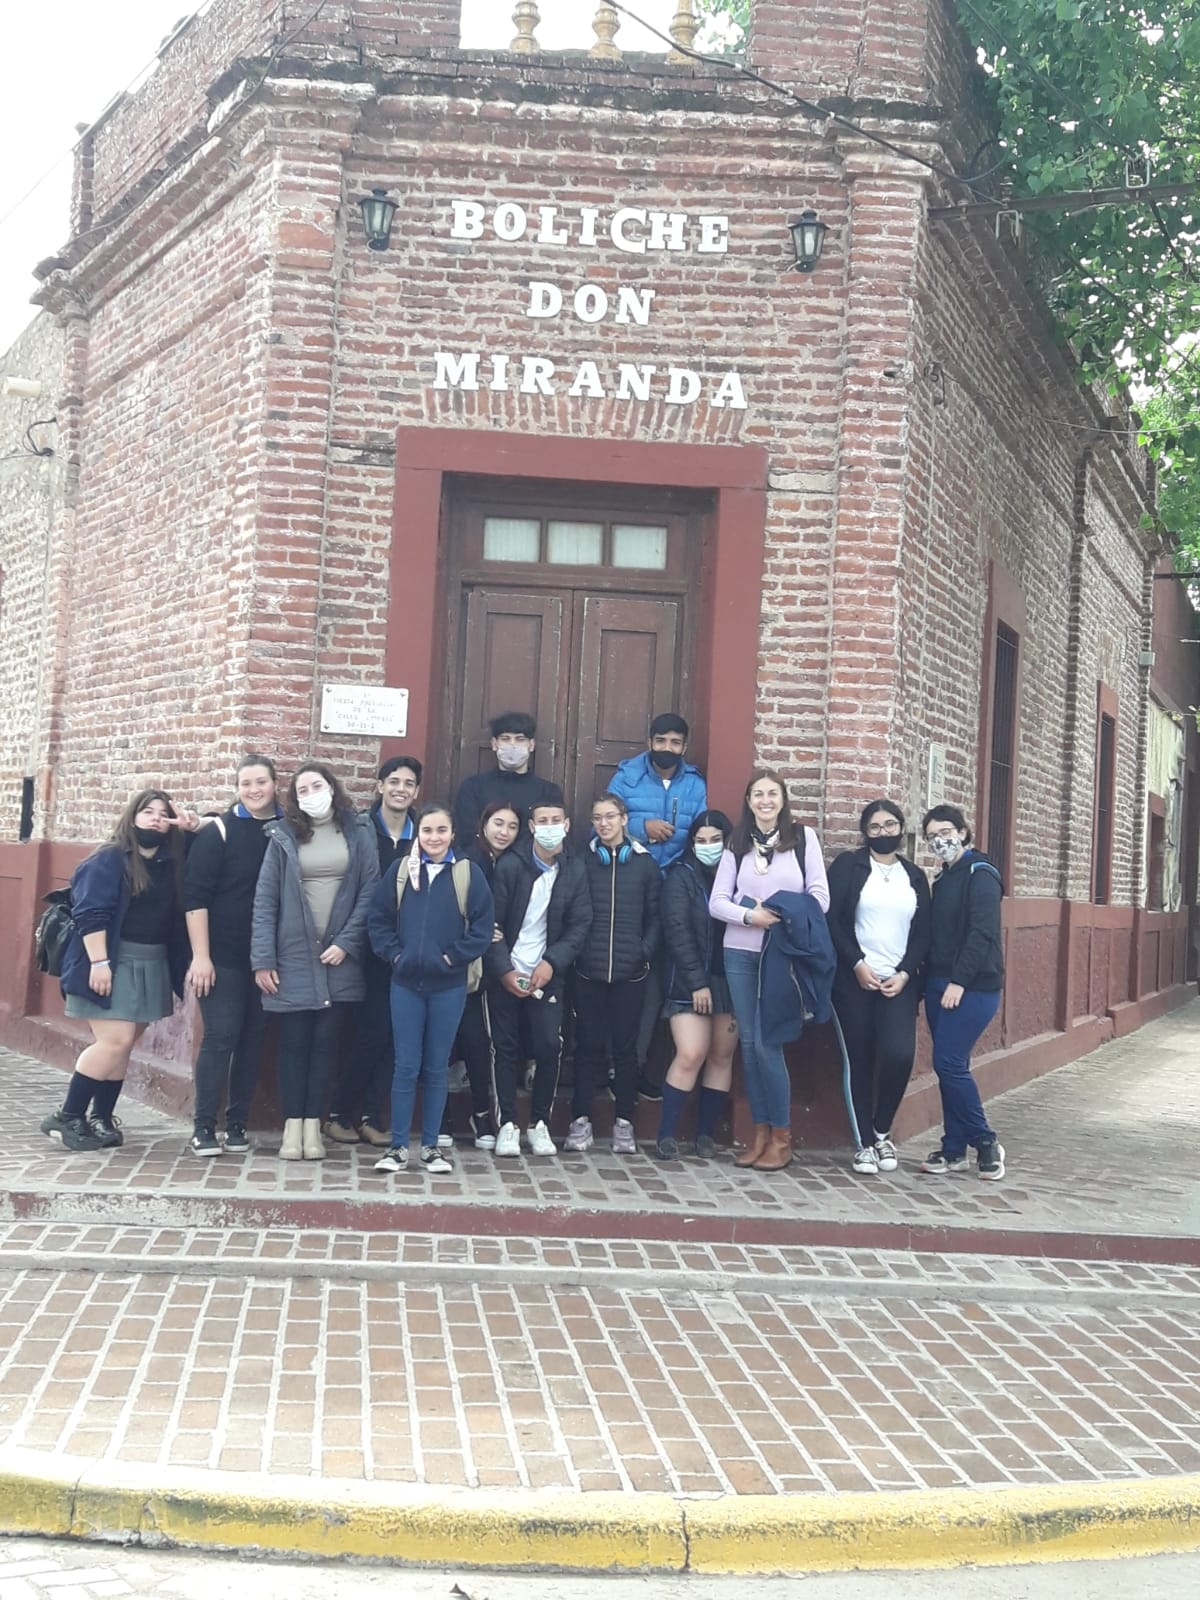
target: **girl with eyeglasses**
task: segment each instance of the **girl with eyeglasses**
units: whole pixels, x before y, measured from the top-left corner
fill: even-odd
[[[834,1021],[841,1037],[844,1065],[843,1085],[854,1144],[853,1170],[861,1175],[896,1171],[899,1162],[890,1131],[913,1070],[921,977],[930,939],[930,890],[925,874],[902,854],[905,819],[898,805],[882,798],[865,805],[860,818],[861,847],[841,854],[830,865],[828,926],[839,961],[833,989]]]

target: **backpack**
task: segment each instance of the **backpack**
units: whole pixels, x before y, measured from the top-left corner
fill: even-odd
[[[452,864],[452,879],[460,913],[466,925],[471,869],[471,862],[466,859],[456,859]],[[482,980],[483,966],[482,957],[477,957],[468,964],[467,972],[466,993],[471,994],[479,990]],[[396,905],[399,910],[408,881],[407,863],[403,861],[397,875]]]
[[[61,977],[63,960],[67,946],[74,932],[70,906],[71,892],[69,888],[51,890],[42,897],[46,907],[39,918],[34,935],[36,964],[39,971],[55,977]]]

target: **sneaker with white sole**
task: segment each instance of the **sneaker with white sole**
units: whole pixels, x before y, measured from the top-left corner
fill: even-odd
[[[540,1121],[528,1129],[526,1137],[531,1151],[533,1155],[543,1157],[555,1156],[558,1152],[558,1148],[544,1121]]]
[[[233,1122],[227,1122],[224,1138],[224,1149],[227,1153],[236,1154],[249,1153],[252,1147],[250,1140],[244,1125]]]
[[[941,1147],[930,1153],[920,1164],[920,1170],[925,1173],[938,1175],[965,1169],[968,1163],[966,1154],[949,1154]]]
[[[436,1147],[443,1152],[453,1150],[455,1146],[454,1134],[443,1132],[438,1135]]]
[[[521,1152],[520,1143],[520,1133],[516,1123],[506,1121],[500,1129],[495,1142],[494,1153],[497,1158],[519,1157]]]
[[[222,1155],[222,1147],[216,1135],[215,1127],[211,1124],[204,1124],[196,1127],[188,1146],[189,1153],[203,1157],[216,1157]]]
[[[879,1172],[891,1172],[898,1170],[898,1156],[895,1144],[889,1136],[876,1136],[874,1146]]]
[[[619,1118],[614,1121],[612,1140],[612,1150],[614,1154],[637,1154],[637,1146],[632,1122]]]
[[[496,1135],[491,1112],[472,1113],[471,1124],[475,1149],[488,1152],[494,1151],[496,1144]]]
[[[997,1140],[982,1141],[978,1147],[977,1160],[977,1176],[987,1181],[996,1181],[1005,1177],[1005,1149]]]
[[[405,1170],[408,1164],[409,1154],[407,1147],[393,1147],[374,1163],[374,1170],[389,1173],[397,1173]]]
[[[852,1162],[853,1169],[856,1173],[873,1175],[878,1173],[880,1169],[877,1153],[873,1146],[864,1146],[855,1151]]]
[[[453,1165],[447,1151],[439,1148],[435,1146],[422,1146],[419,1155],[420,1165],[428,1172],[432,1174],[445,1174],[453,1172]]]
[[[594,1143],[592,1124],[588,1117],[578,1117],[571,1122],[563,1147],[566,1152],[581,1153],[590,1150]]]

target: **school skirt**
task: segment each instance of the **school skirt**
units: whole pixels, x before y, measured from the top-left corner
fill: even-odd
[[[713,1002],[712,1015],[731,1014],[733,1010],[732,1000],[727,981],[723,975],[714,975],[710,980],[710,986]],[[668,998],[663,1007],[661,1015],[668,1018],[679,1014],[692,1014],[694,1010],[690,1000],[676,1000]]]
[[[150,1023],[171,1016],[174,1005],[166,945],[148,945],[124,940],[119,944],[117,964],[114,969],[110,1006],[104,1007],[82,996],[68,995],[65,1001],[65,1014],[72,1018],[90,1020],[109,1020],[139,1023]]]

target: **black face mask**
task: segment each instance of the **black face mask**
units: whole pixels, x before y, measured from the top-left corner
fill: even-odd
[[[165,842],[166,835],[154,829],[140,827],[135,825],[134,832],[138,845],[145,848],[156,848]]]
[[[650,755],[651,761],[657,769],[665,773],[674,771],[681,764],[682,758],[681,753],[665,750],[651,750]]]
[[[872,836],[867,836],[867,843],[870,850],[875,853],[882,854],[892,853],[899,850],[902,841],[899,833],[894,835]]]

